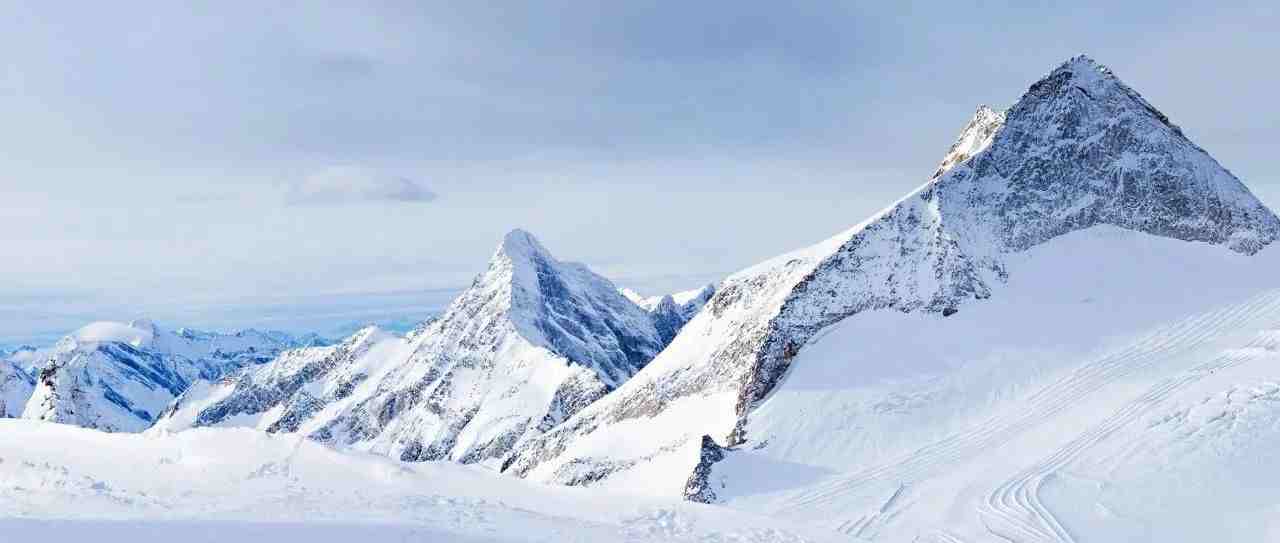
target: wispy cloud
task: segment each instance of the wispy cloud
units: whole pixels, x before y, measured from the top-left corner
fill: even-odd
[[[428,202],[436,199],[438,195],[421,182],[403,177],[390,175],[367,168],[354,166],[335,166],[316,172],[290,185],[286,194],[286,201],[291,204],[337,204],[367,202]]]

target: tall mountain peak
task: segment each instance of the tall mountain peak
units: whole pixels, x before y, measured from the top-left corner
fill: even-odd
[[[1231,174],[1111,72],[1086,56],[1072,58],[1035,83],[1004,113],[980,106],[930,181],[869,219],[821,243],[773,259],[730,276],[717,290],[700,317],[691,321],[656,359],[622,387],[522,449],[505,467],[510,473],[545,481],[598,483],[626,471],[625,482],[652,480],[674,493],[682,492],[703,464],[703,435],[732,447],[750,440],[748,417],[781,385],[793,359],[817,336],[839,322],[867,312],[892,311],[950,317],[969,304],[1004,295],[1016,256],[1057,237],[1101,225],[1164,238],[1215,245],[1250,256],[1280,237],[1280,221]],[[642,451],[618,451],[607,446],[636,431],[630,420],[662,420],[645,429],[655,446]],[[689,472],[666,474],[659,466],[685,465]]]
[[[503,237],[487,266],[438,318],[427,323],[408,338],[390,338],[366,329],[336,347],[292,350],[268,365],[239,375],[234,382],[199,388],[179,402],[162,423],[167,429],[233,423],[258,425],[269,431],[300,432],[320,441],[394,456],[406,461],[447,460],[469,463],[501,461],[523,441],[543,433],[620,385],[647,364],[666,344],[648,313],[620,293],[615,285],[581,264],[559,261],[531,234],[517,228]]]
[[[967,167],[944,170],[923,192],[956,229],[987,231],[972,243],[999,252],[1020,251],[1055,236],[1101,223],[1173,238],[1224,245],[1237,252],[1252,254],[1280,236],[1280,221],[1233,175],[1187,137],[1164,115],[1105,67],[1083,55],[1067,61],[1035,83],[1007,111],[985,147],[958,162]]]

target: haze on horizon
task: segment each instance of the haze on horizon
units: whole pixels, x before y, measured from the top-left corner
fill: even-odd
[[[0,219],[5,265],[0,267],[0,344],[44,341],[90,320],[149,316],[164,324],[325,331],[356,321],[409,321],[429,315],[480,270],[503,233],[517,226],[532,231],[561,259],[581,261],[620,284],[648,293],[689,288],[851,226],[925,180],[978,104],[1006,107],[1031,83],[1067,58],[1086,51],[1138,91],[1271,206],[1280,208],[1280,179],[1269,156],[1280,146],[1280,109],[1274,105],[1277,8],[1271,3],[1074,3],[1069,11],[1012,5],[817,2],[781,10],[765,2],[609,3],[557,1],[520,9],[403,1],[369,6],[271,6],[254,3],[94,5],[0,5],[0,44],[11,53],[0,67]]]

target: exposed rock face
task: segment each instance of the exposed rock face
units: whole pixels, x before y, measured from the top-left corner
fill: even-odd
[[[725,458],[725,450],[721,447],[709,436],[703,435],[701,442],[698,462],[694,467],[685,488],[683,496],[686,500],[704,503],[714,503],[717,497],[710,480],[713,465]]]
[[[406,338],[378,339],[355,337],[332,349],[290,353],[276,362],[209,390],[194,390],[162,425],[175,428],[220,424],[249,424],[271,431],[301,432],[325,442],[389,455],[404,460],[497,461],[509,453],[518,442],[548,430],[623,383],[652,359],[665,344],[648,313],[621,295],[613,284],[579,264],[559,262],[528,233],[517,230],[507,235],[484,272],[439,316]]]
[[[869,220],[818,245],[767,262],[729,277],[703,310],[655,361],[623,387],[522,449],[507,465],[508,472],[539,480],[565,482],[588,480],[598,484],[623,475],[627,481],[673,479],[659,490],[673,492],[705,463],[702,455],[652,461],[662,451],[687,451],[671,444],[696,442],[706,434],[733,447],[751,438],[742,433],[749,412],[776,387],[794,356],[822,329],[864,311],[889,309],[951,315],[972,301],[997,296],[1006,276],[1005,257],[1066,233],[1099,225],[1110,225],[1164,237],[1215,244],[1243,254],[1253,254],[1280,236],[1280,221],[1237,180],[1136,93],[1086,56],[1069,60],[1033,86],[1003,115],[981,107],[930,181]],[[635,431],[643,423],[649,446],[622,453],[605,445]],[[671,465],[687,465],[687,472],[670,473]]]
[[[22,417],[77,425],[112,432],[140,431],[150,426],[160,412],[196,380],[217,378],[244,367],[269,361],[284,349],[296,346],[295,341],[283,334],[250,330],[231,334],[221,334],[188,330],[168,331],[159,328],[149,321],[135,321],[129,324],[105,322],[94,323],[61,340],[39,371],[34,391],[23,412]]]

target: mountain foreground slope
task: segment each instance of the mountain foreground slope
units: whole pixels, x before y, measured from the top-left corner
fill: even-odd
[[[470,466],[447,463],[405,463],[380,456],[338,451],[298,436],[264,433],[242,428],[201,428],[174,434],[105,433],[72,426],[17,419],[0,420],[0,541],[76,541],[81,539],[104,543],[135,543],[141,541],[185,541],[273,543],[299,541],[330,543],[358,541],[540,542],[585,541],[644,543],[730,541],[773,543],[842,541],[839,535],[758,516],[692,504],[531,484]]]
[[[507,472],[541,481],[626,489],[796,514],[866,537],[882,533],[922,535],[902,528],[910,514],[861,514],[890,506],[899,487],[931,474],[911,471],[879,480],[849,473],[880,461],[914,462],[936,447],[957,447],[956,456],[935,457],[938,469],[954,468],[1036,428],[1071,428],[1093,418],[1057,419],[1028,402],[1096,402],[1098,406],[1123,405],[1128,388],[1107,400],[1093,398],[1113,377],[1142,375],[1129,386],[1140,388],[1236,347],[1252,349],[1252,336],[1267,333],[1278,315],[1266,300],[1280,262],[1268,247],[1280,234],[1280,220],[1174,124],[1105,68],[1086,57],[1076,57],[1044,76],[1004,113],[980,107],[930,181],[878,215],[815,246],[774,259],[731,276],[667,349],[623,387],[519,451],[504,467]],[[1073,384],[1066,396],[1054,381],[1073,372],[1104,372],[1092,364],[1110,348],[1125,352],[1142,349],[1170,323],[1227,310],[1233,303],[1252,308],[1151,354],[1163,363],[1147,367],[1122,356],[1117,372]],[[1024,411],[1042,416],[1010,422],[997,441],[963,441],[996,418]],[[812,491],[812,499],[777,497],[809,484],[855,489],[847,494]],[[887,528],[872,521],[896,515],[900,523]],[[1264,347],[1249,359],[1262,364],[1270,356]]]

